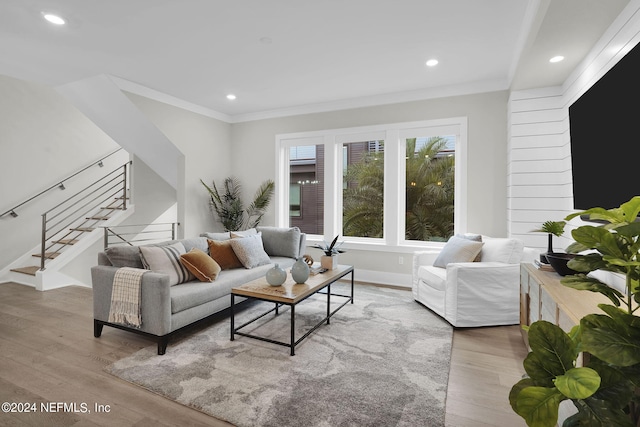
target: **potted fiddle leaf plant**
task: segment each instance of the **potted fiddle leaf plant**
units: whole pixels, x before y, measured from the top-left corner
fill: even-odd
[[[316,244],[312,246],[323,251],[324,255],[321,256],[321,267],[331,270],[336,268],[338,263],[337,256],[340,252],[341,253],[347,252],[339,247],[345,242],[337,242],[340,235],[337,235],[330,244],[325,241],[321,244]]]
[[[566,216],[567,222],[579,215],[588,215],[589,219],[603,221],[604,225],[583,225],[570,232],[575,241],[566,251],[577,255],[567,265],[578,273],[561,278],[561,283],[570,288],[600,293],[608,298],[611,304],[598,304],[600,312],[587,315],[568,334],[556,325],[546,321],[535,321],[528,329],[528,339],[531,350],[523,362],[527,376],[512,387],[509,398],[512,409],[524,419],[528,426],[553,427],[557,424],[559,406],[562,401],[571,400],[578,412],[564,420],[563,427],[584,426],[612,426],[631,427],[640,425],[640,317],[636,315],[640,301],[640,222],[636,222],[640,209],[640,195],[614,209],[594,208]],[[624,276],[626,285],[625,292],[620,292],[587,273],[598,270],[610,272]],[[585,354],[582,366],[577,363],[580,353]]]

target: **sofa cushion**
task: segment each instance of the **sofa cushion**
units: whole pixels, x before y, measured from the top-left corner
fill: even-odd
[[[450,263],[467,262],[472,262],[480,252],[483,246],[482,242],[473,241],[468,239],[455,236],[452,236],[445,245],[434,262],[433,266],[435,267],[446,268],[446,265]]]
[[[520,263],[523,255],[524,245],[521,240],[513,238],[495,238],[483,236],[483,240],[484,244],[481,251],[481,262],[499,262],[511,264],[515,264]]]
[[[263,247],[262,234],[258,233],[246,237],[238,238],[234,238],[230,240],[231,246],[234,252],[244,267],[248,269],[254,268],[258,266],[268,264],[270,263],[270,259]]]
[[[262,238],[264,249],[269,256],[281,256],[293,258],[297,258],[299,256],[301,231],[298,227],[284,228],[278,227],[258,226],[257,230],[262,233]]]
[[[180,256],[180,261],[195,277],[201,281],[211,282],[215,280],[221,270],[221,268],[217,262],[206,253],[197,248],[193,248],[192,250]]]
[[[205,232],[200,234],[201,237],[204,237],[211,240],[216,240],[218,241],[223,240],[227,240],[231,239],[230,232]]]
[[[135,246],[123,245],[121,246],[114,246],[106,248],[104,252],[114,268],[115,267],[121,267],[144,268],[140,254],[139,247]]]
[[[231,238],[238,238],[245,237],[257,234],[257,230],[256,228],[252,228],[250,229],[239,231],[231,231],[230,234]]]
[[[180,261],[180,256],[186,253],[183,243],[178,242],[170,245],[158,246],[141,246],[140,250],[142,261],[144,268],[157,272],[163,273],[169,275],[169,285],[171,286],[192,280],[195,278],[189,271]]]
[[[231,240],[218,241],[212,240],[208,240],[209,251],[210,255],[220,266],[222,270],[225,270],[244,267],[233,250],[231,244]]]

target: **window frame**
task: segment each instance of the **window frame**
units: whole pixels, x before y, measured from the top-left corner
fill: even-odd
[[[456,135],[455,150],[454,233],[466,233],[467,220],[467,117],[454,117],[440,119],[302,132],[275,135],[276,154],[275,201],[275,220],[277,226],[289,227],[289,148],[296,145],[324,145],[325,160],[324,171],[324,235],[307,235],[307,240],[312,243],[331,239],[337,235],[342,235],[343,143],[373,140],[384,140],[384,172],[385,176],[383,217],[384,221],[383,238],[344,237],[345,247],[355,249],[392,251],[406,249],[440,247],[444,244],[440,242],[405,240],[405,208],[406,138],[445,135]]]

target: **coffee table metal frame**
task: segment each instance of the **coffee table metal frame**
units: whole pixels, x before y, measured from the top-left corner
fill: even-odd
[[[231,341],[234,341],[236,335],[243,336],[283,346],[290,347],[290,356],[295,355],[295,346],[297,345],[324,323],[330,324],[330,318],[339,310],[350,302],[353,304],[354,298],[354,270],[353,266],[339,265],[337,269],[339,271],[329,279],[313,287],[298,298],[289,298],[289,301],[281,296],[268,295],[267,293],[258,295],[254,292],[249,292],[243,291],[242,287],[233,288],[231,292],[230,321],[231,321],[230,336]],[[290,342],[288,343],[239,331],[256,321],[273,312],[277,315],[279,314],[279,307],[286,305],[290,307]],[[327,294],[327,313],[325,317],[302,336],[296,340],[295,335],[295,308],[297,304],[316,294]],[[235,296],[251,299],[275,303],[275,307],[235,328]],[[331,292],[331,284],[332,284],[351,273],[350,283],[351,291],[351,295],[336,294]],[[332,311],[330,304],[331,296],[348,298],[339,306]],[[313,277],[321,276],[327,273],[321,273]],[[325,289],[326,287],[326,292],[319,292]]]

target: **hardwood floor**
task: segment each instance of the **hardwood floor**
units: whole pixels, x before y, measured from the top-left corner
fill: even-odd
[[[43,292],[19,284],[3,283],[0,287],[0,402],[37,403],[37,413],[0,413],[0,425],[5,426],[181,426],[226,426],[230,425],[113,377],[103,371],[104,367],[119,359],[153,343],[145,338],[109,327],[99,340],[93,337],[92,305],[92,289],[74,286]],[[484,426],[525,426],[524,421],[512,412],[508,402],[510,387],[522,377],[522,360],[527,354],[517,326],[461,329],[454,330],[453,351],[446,407],[446,423],[447,427]],[[61,405],[77,404],[76,412],[64,411]],[[50,406],[48,414],[41,411],[41,401]]]

